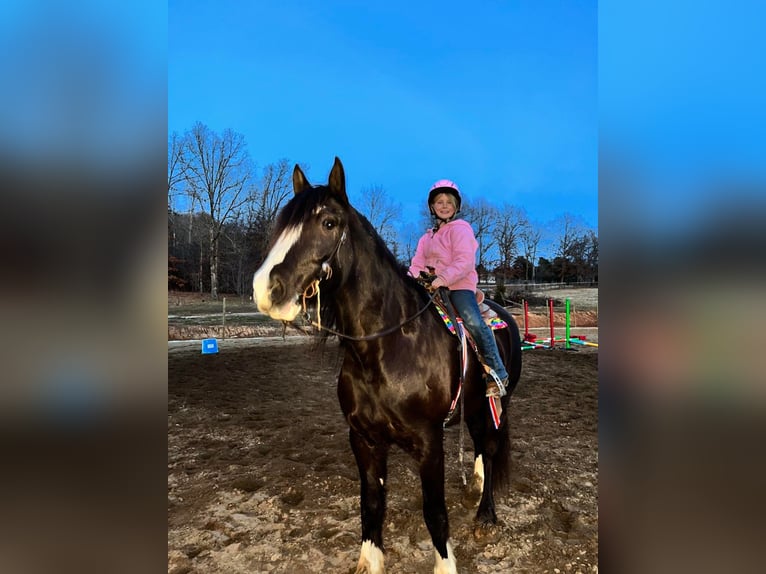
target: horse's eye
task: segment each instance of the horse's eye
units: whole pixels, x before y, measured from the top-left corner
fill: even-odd
[[[331,230],[336,226],[336,222],[331,219],[327,219],[322,222],[323,227],[327,230]]]

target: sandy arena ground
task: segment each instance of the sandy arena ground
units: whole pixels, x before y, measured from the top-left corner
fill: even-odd
[[[168,574],[353,573],[361,546],[357,473],[334,388],[341,355],[335,342],[319,350],[308,337],[294,337],[220,341],[220,353],[201,356],[199,342],[169,343],[168,432]],[[458,460],[458,427],[447,428],[445,442],[447,454],[446,488],[452,538],[460,573],[597,573],[598,539],[597,351],[591,347],[571,351],[525,350],[522,379],[510,403],[513,462],[511,489],[498,497],[499,527],[487,535],[475,536],[473,521],[476,500],[464,491]],[[433,550],[422,518],[419,482],[413,460],[394,448],[389,465],[388,509],[385,526],[386,564],[388,574],[433,573]],[[468,438],[465,445],[465,471],[470,479],[473,456]]]

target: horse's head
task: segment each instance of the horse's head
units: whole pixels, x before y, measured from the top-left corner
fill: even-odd
[[[294,196],[280,212],[273,232],[270,250],[264,262],[254,275],[253,294],[259,310],[278,320],[292,321],[302,309],[300,302],[301,296],[315,280],[329,277],[338,266],[341,255],[340,251],[347,235],[349,215],[351,211],[345,188],[345,174],[340,160],[336,157],[326,186],[311,186],[298,165],[294,167],[293,178]]]

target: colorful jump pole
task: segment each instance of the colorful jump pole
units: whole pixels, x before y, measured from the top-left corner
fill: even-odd
[[[523,300],[524,318],[524,341],[528,340],[529,332],[528,309],[528,303],[526,299]]]
[[[549,299],[548,302],[549,317],[550,331],[550,349],[554,348],[555,344],[554,325],[553,303],[553,299]]]
[[[548,299],[548,306],[550,333],[550,338],[537,340],[529,340],[528,302],[523,300],[525,333],[522,345],[522,350],[539,349],[553,349],[556,343],[564,343],[567,350],[572,349],[572,344],[598,348],[599,344],[582,340],[586,336],[571,336],[571,318],[572,308],[570,299],[566,299],[565,325],[566,329],[565,337],[556,339],[554,327],[554,299]],[[534,338],[535,334],[530,336]]]
[[[574,338],[570,342],[578,345],[594,347],[598,348],[599,344],[595,343]]]

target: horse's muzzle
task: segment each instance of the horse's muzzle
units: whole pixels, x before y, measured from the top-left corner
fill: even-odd
[[[259,311],[267,314],[273,319],[283,321],[293,321],[302,310],[299,300],[299,294],[289,294],[286,289],[283,282],[277,277],[272,277],[265,281],[261,281],[257,272],[253,284],[253,297]]]

